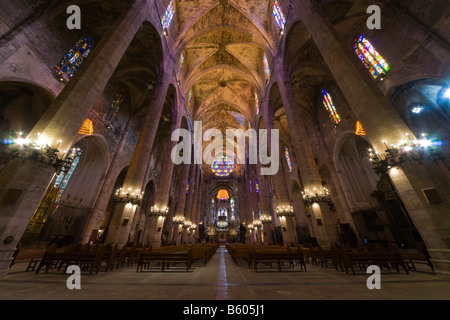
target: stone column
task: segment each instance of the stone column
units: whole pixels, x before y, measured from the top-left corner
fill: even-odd
[[[265,180],[263,176],[258,176],[259,190],[259,194],[258,194],[261,211],[261,213],[263,220],[269,218],[274,219],[271,216],[269,209],[269,205],[267,201],[266,185]],[[271,226],[271,222],[263,222],[263,227],[262,232],[264,233],[263,240],[263,244],[267,245],[269,244],[273,244],[273,240]],[[259,172],[260,162],[258,166],[257,172]]]
[[[199,195],[201,191],[200,180],[201,175],[200,166],[196,166],[196,172],[197,170],[195,183],[193,189],[194,194],[193,195],[193,200],[190,213],[190,220],[193,224],[198,225],[197,215],[196,210],[197,212],[198,202],[198,195]],[[196,232],[196,228],[190,230],[188,243],[194,243],[194,239]]]
[[[303,186],[304,189],[315,193],[315,190],[322,190],[322,183],[315,161],[315,157],[309,143],[308,138],[299,109],[295,100],[295,94],[293,90],[292,85],[288,80],[288,76],[285,68],[280,58],[276,57],[273,61],[276,72],[280,92],[290,131],[293,148],[293,154],[297,165],[300,173]],[[322,231],[317,234],[320,244],[328,246],[337,241],[336,235],[333,230],[335,222],[333,219],[326,203],[318,203],[313,211],[309,208],[311,213],[315,218],[312,223],[316,225],[319,218],[323,224],[317,226],[317,230]],[[319,230],[325,228],[326,230]]]
[[[118,173],[120,162],[120,157],[119,155],[122,151],[128,136],[128,132],[131,122],[131,118],[129,118],[127,122],[123,131],[122,135],[112,159],[103,183],[101,190],[97,199],[92,213],[89,219],[86,227],[83,234],[82,243],[87,243],[91,236],[93,231],[98,230],[103,220],[105,213],[106,208],[109,202],[117,178],[116,174]]]
[[[290,206],[290,202],[287,188],[282,164],[280,158],[280,168],[276,174],[272,176],[275,194],[277,201],[278,207]],[[282,231],[283,239],[284,244],[298,243],[297,239],[294,226],[293,219],[292,217],[273,217],[273,219],[279,219]],[[271,119],[264,118],[265,122],[265,126],[268,131],[268,135],[270,136],[270,131],[275,129],[274,125]],[[274,152],[277,150],[273,150]]]
[[[80,128],[90,113],[132,40],[148,14],[147,2],[139,1],[133,7],[113,29],[108,37],[104,38],[96,47],[80,69],[65,87],[33,129],[28,138],[46,144],[54,148],[58,146],[59,150],[69,150]],[[13,160],[4,167],[0,174],[0,227],[0,279],[7,274],[12,255],[27,225],[54,175],[54,171],[48,168],[44,169],[31,161]],[[38,140],[37,133],[41,133]],[[61,144],[57,140],[62,140]],[[8,239],[5,243],[4,239]]]
[[[156,196],[155,206],[159,208],[167,207],[168,205],[169,196],[174,164],[171,158],[171,154],[173,149],[178,143],[178,141],[171,141],[170,136],[169,138],[164,157],[164,166],[162,166],[161,173]],[[150,243],[154,246],[161,246],[161,237],[163,229],[165,217],[161,216],[153,216],[151,220],[150,239]],[[180,128],[182,117],[180,113],[174,115],[170,131],[171,133]],[[159,115],[158,119],[161,117]]]
[[[184,210],[187,196],[186,191],[186,187],[188,182],[189,174],[191,170],[192,166],[191,164],[184,164],[178,188],[178,199],[176,205],[175,218],[180,218],[184,217]],[[181,225],[175,223],[173,226],[173,237],[172,241],[179,245],[181,242],[181,237],[180,233]],[[191,190],[191,185],[190,188]]]
[[[195,197],[192,216],[193,214],[193,219],[192,221],[197,227],[194,231],[192,238],[192,242],[195,243],[197,242],[199,235],[199,224],[201,220],[200,216],[201,216],[200,212],[201,210],[203,191],[204,187],[202,174],[201,167],[199,167],[198,170],[198,183],[196,186]]]
[[[377,152],[383,153],[386,148],[383,141],[389,145],[396,144],[408,134],[411,139],[416,139],[408,127],[369,74],[349,48],[346,48],[339,34],[333,26],[311,1],[300,1],[295,2],[303,22],[311,35],[356,117],[362,124],[372,145]],[[428,249],[437,274],[450,279],[450,223],[448,217],[450,198],[450,190],[448,182],[438,165],[427,159],[422,165],[407,162],[401,168],[389,170],[389,174],[411,218],[418,229]],[[430,204],[424,193],[427,189],[433,189],[437,197],[436,203]]]
[[[186,221],[188,221],[192,222],[192,218],[191,215],[196,185],[195,187],[196,179],[197,175],[198,165],[193,165],[192,169],[191,169],[189,181],[190,181],[190,191],[188,195],[187,193],[186,205],[184,209],[184,214]],[[183,227],[183,232],[182,243],[188,242],[189,229],[185,227],[184,229]]]
[[[147,168],[150,161],[152,149],[157,132],[170,80],[170,73],[165,73],[161,83],[157,86],[153,95],[140,131],[138,139],[124,182],[122,189],[126,191],[129,190],[140,193],[145,180]],[[134,210],[132,215],[125,203],[116,205],[105,242],[115,243],[120,245],[126,243],[134,217]],[[171,166],[173,169],[173,163],[170,161]],[[169,188],[171,180],[169,176]],[[170,152],[168,158],[170,159]]]

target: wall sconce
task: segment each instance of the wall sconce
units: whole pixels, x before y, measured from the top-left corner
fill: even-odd
[[[403,140],[399,141],[398,145],[391,144],[389,147],[385,141],[382,141],[386,147],[385,153],[382,155],[369,148],[369,161],[371,161],[375,171],[378,174],[384,174],[393,167],[401,167],[404,162],[409,161],[413,161],[422,164],[424,159],[427,158],[435,162],[446,159],[438,148],[443,143],[440,141],[431,141],[426,138],[426,134],[422,134],[421,140],[412,140],[408,134],[405,134],[408,140]]]
[[[161,208],[160,208],[156,206],[152,206],[151,209],[150,216],[165,217],[167,217],[168,216],[169,208],[165,206]]]
[[[113,197],[113,201],[117,203],[130,203],[139,206],[141,205],[142,197],[144,193],[137,190],[133,193],[130,187],[127,191],[123,191],[122,188],[121,188],[116,191],[116,192]]]
[[[35,163],[39,163],[45,167],[54,167],[57,174],[68,172],[73,162],[74,158],[70,156],[60,155],[58,148],[62,140],[59,140],[56,148],[49,147],[43,140],[40,133],[37,134],[38,139],[35,141],[30,139],[22,138],[23,134],[20,131],[15,139],[5,139],[0,150],[0,163],[6,163],[14,159],[18,159],[31,160]]]
[[[292,206],[279,206],[276,211],[277,217],[291,217],[295,216],[294,211]]]
[[[302,191],[303,198],[304,204],[308,207],[315,203],[332,203],[328,188],[323,187],[321,191],[320,191],[316,188],[315,187],[311,193],[309,190]]]
[[[264,215],[262,216],[261,217],[261,222],[264,223],[272,223],[272,218],[273,217]]]
[[[183,217],[177,216],[179,217],[174,217],[173,220],[173,224],[178,225],[184,225],[185,223],[185,218]]]

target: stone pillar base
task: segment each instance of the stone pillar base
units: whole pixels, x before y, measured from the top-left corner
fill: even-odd
[[[7,275],[9,271],[11,262],[13,259],[12,257],[15,251],[16,250],[1,250],[0,253],[0,280],[5,278]]]
[[[433,265],[436,276],[443,279],[450,280],[450,249],[429,249],[426,251],[428,251],[431,257],[430,259]]]

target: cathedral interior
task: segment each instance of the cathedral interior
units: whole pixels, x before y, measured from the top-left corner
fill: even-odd
[[[63,1],[3,0],[0,9],[0,299],[121,299],[121,291],[129,292],[124,299],[233,299],[450,299],[450,173],[449,150],[450,126],[450,3],[446,0],[85,0]],[[51,265],[36,275],[50,249],[69,254],[78,246],[92,250],[117,250],[117,268],[111,271],[82,276],[83,290],[69,290],[62,279],[63,270]],[[204,265],[193,263],[191,271],[171,273],[179,261],[163,272],[139,273],[129,253],[139,251],[135,263],[147,254],[173,251],[190,253],[202,250]],[[374,251],[401,258],[400,273],[389,267],[392,260],[381,260],[382,290],[370,290],[366,287],[367,273],[355,256]],[[293,272],[302,262],[270,263],[266,259],[257,266],[269,271],[256,273],[257,253],[275,250],[300,253],[308,271]],[[353,275],[340,267],[355,259]],[[373,254],[367,264],[377,264]]]

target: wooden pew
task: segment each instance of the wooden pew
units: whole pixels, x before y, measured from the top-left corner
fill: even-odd
[[[344,267],[347,274],[349,273],[349,269],[351,269],[353,274],[355,274],[354,266],[359,266],[360,270],[364,270],[370,265],[376,265],[382,267],[386,267],[390,269],[391,264],[399,274],[399,269],[400,265],[408,275],[409,273],[408,269],[400,253],[401,252],[389,251],[351,251],[346,248],[342,246],[339,249],[340,256],[342,260],[343,267]]]
[[[105,246],[103,245],[98,245],[88,252],[57,252],[56,244],[54,247],[52,246],[47,249],[36,271],[36,275],[45,265],[47,273],[52,266],[59,265],[58,270],[65,265],[64,272],[66,272],[68,266],[73,265],[77,265],[83,270],[88,270],[91,275],[95,268],[97,274],[100,268],[102,260],[104,256]]]
[[[199,260],[201,260],[203,264],[204,267],[217,250],[219,246],[217,245],[219,244],[194,244],[193,247],[192,255],[193,263]]]
[[[171,263],[176,263],[174,264],[183,263],[186,265],[186,273],[190,270],[192,262],[192,247],[188,247],[187,250],[180,251],[176,250],[167,250],[166,248],[156,249],[141,252],[138,256],[137,261],[137,267],[136,272],[143,271],[143,268],[149,268],[152,263],[160,264],[162,273],[166,270],[166,266],[169,267]]]
[[[303,254],[302,247],[288,247],[283,250],[277,249],[273,249],[265,250],[260,248],[256,249],[254,248],[251,255],[253,267],[255,272],[257,272],[257,267],[258,263],[267,263],[271,265],[273,261],[276,262],[278,266],[278,270],[282,271],[281,266],[283,262],[289,263],[290,267],[294,268],[295,261],[300,267],[301,271],[306,271],[306,266]]]
[[[431,269],[431,270],[435,275],[434,267],[430,259],[430,256],[426,250],[425,244],[423,243],[416,243],[416,249],[403,249],[401,250],[401,254],[405,262],[405,263],[410,271],[417,271],[417,270],[415,266],[416,263],[420,264],[424,264],[428,265]]]
[[[45,252],[45,250],[28,250],[20,249],[14,257],[10,265],[11,267],[16,264],[18,264],[27,263],[26,272],[30,271],[34,271],[36,267],[41,260]]]

